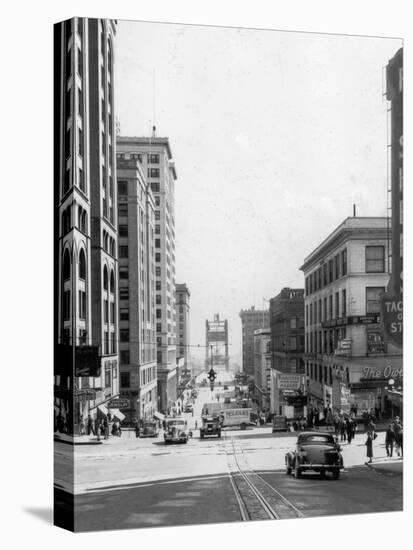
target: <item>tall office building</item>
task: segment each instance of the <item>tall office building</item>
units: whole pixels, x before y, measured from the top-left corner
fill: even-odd
[[[175,222],[174,215],[176,171],[168,138],[155,136],[155,128],[151,137],[117,137],[117,150],[120,156],[127,154],[135,158],[141,163],[143,171],[152,190],[155,200],[155,312],[157,352],[157,371],[159,407],[161,411],[166,412],[174,406],[177,398],[176,331],[175,280]]]
[[[177,334],[178,338],[177,345],[177,357],[185,359],[182,372],[178,374],[186,376],[189,374],[189,364],[190,328],[189,316],[190,308],[190,292],[186,284],[176,284],[176,298],[177,320]]]
[[[253,305],[249,310],[241,310],[240,314],[242,325],[242,365],[243,373],[253,378],[254,374],[254,333],[257,329],[269,327],[269,310],[256,310]]]
[[[329,405],[336,410],[350,411],[351,406],[359,411],[377,409],[385,415],[390,411],[392,399],[397,407],[396,397],[390,394],[389,380],[402,383],[401,356],[391,343],[384,340],[381,318],[381,298],[389,281],[388,230],[386,218],[374,218],[352,217],[345,220],[306,257],[300,269],[304,272],[305,282],[305,358],[308,386],[309,406],[321,408]]]
[[[56,298],[55,349],[55,412],[64,418],[70,433],[79,433],[80,416],[95,415],[106,410],[105,404],[118,395],[117,245],[116,194],[114,183],[116,178],[114,124],[114,57],[113,53],[116,22],[102,19],[74,18],[55,26],[54,44],[55,60],[55,160],[54,167],[55,189],[55,294]]]
[[[130,158],[129,154],[122,154],[122,158],[117,157],[118,215],[119,249],[119,323],[120,341],[119,345],[120,367],[120,394],[122,399],[129,402],[129,407],[121,409],[131,423],[142,420],[151,419],[157,408],[156,337],[155,330],[155,267],[154,246],[155,202],[153,194],[147,182],[140,163],[137,159]]]

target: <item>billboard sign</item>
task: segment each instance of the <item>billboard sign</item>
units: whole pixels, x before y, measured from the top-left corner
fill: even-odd
[[[387,340],[396,346],[401,348],[403,344],[403,300],[401,295],[395,295],[383,294],[381,302],[382,318],[384,330]]]

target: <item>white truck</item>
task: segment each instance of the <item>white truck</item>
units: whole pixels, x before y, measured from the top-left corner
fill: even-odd
[[[220,416],[221,422],[222,427],[238,427],[243,430],[247,428],[247,426],[254,425],[254,424],[251,420],[251,416],[252,408],[233,408],[231,409],[225,409],[221,410]]]

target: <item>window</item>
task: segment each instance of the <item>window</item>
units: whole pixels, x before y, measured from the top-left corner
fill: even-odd
[[[366,268],[366,273],[383,273],[385,270],[384,246],[366,246],[365,250]]]
[[[162,311],[161,309],[157,309],[156,312],[156,318],[158,319],[162,318]]]
[[[340,315],[340,297],[339,292],[336,292],[335,295],[335,316],[337,319]]]
[[[119,269],[119,278],[122,279],[128,279],[128,267],[122,266],[120,266]]]
[[[152,154],[148,155],[148,163],[151,164],[159,164],[159,154]]]
[[[81,50],[78,47],[77,51],[78,55],[78,73],[81,78],[83,75],[83,58]]]
[[[121,321],[125,320],[129,320],[129,308],[120,308],[120,319]]]
[[[290,337],[289,342],[289,349],[293,351],[297,349],[297,339],[294,335],[293,337]]]
[[[155,234],[160,234],[160,226],[161,225],[157,224],[155,226]]]
[[[329,297],[329,319],[332,319],[333,317],[333,297],[331,294]]]
[[[83,157],[83,133],[81,129],[79,127],[78,132],[78,153],[80,157]]]
[[[115,304],[112,300],[110,303],[110,322],[114,324],[115,324],[116,320],[115,315]]]
[[[327,264],[324,264],[323,267],[323,286],[327,286]]]
[[[161,263],[161,255],[158,251],[156,254],[155,252],[155,262],[159,263],[160,261]]]
[[[71,265],[70,256],[68,250],[66,249],[64,254],[63,263],[63,280],[67,280],[70,279],[71,275]]]
[[[160,239],[155,239],[155,248],[160,248],[161,246]]]
[[[328,264],[329,282],[329,283],[333,282],[333,260],[331,260],[333,259],[329,260]]]
[[[69,290],[63,292],[63,319],[65,320],[69,320],[70,318],[70,306],[71,294]]]
[[[128,258],[128,246],[124,245],[120,245],[122,246],[119,246],[119,258]]]
[[[155,284],[156,291],[157,290],[161,290],[161,281],[157,280]]]
[[[160,220],[160,212],[161,211],[157,210],[155,212],[155,220]]]
[[[157,305],[161,304],[161,295],[156,295],[156,303]]]
[[[310,315],[309,324],[312,325],[313,323],[313,306],[314,305],[310,304]]]
[[[103,286],[104,290],[108,290],[108,273],[106,265],[104,268],[103,277]]]
[[[346,289],[343,289],[342,292],[342,315],[343,317],[346,316]]]
[[[127,181],[118,181],[118,195],[122,195],[124,196],[128,194],[128,186]]]
[[[118,208],[118,216],[121,217],[127,217],[128,215],[128,204],[126,203],[119,203]]]
[[[130,388],[130,373],[128,372],[121,372],[120,375],[120,379],[121,387],[124,388]],[[123,350],[122,352],[121,350],[121,363],[124,364],[128,364],[130,360],[126,361],[123,360],[123,357],[126,357],[126,353],[129,357],[129,351],[127,351]],[[122,355],[125,354],[125,356]]]
[[[161,268],[160,266],[156,266],[155,271],[155,275],[158,277],[162,276],[161,275]]]
[[[345,276],[347,273],[347,251],[345,248],[341,253],[341,268],[342,276]]]
[[[104,354],[109,354],[109,334],[106,330],[104,333]]]
[[[159,182],[152,182],[151,184],[151,188],[154,193],[159,193],[160,191],[160,186]]]
[[[148,168],[148,177],[155,178],[159,178],[160,172],[159,168]]]
[[[155,204],[156,206],[160,206],[160,198],[159,196],[155,196]]]
[[[83,280],[87,279],[86,278],[86,261],[85,254],[83,249],[80,250],[79,261],[79,278]]]
[[[157,323],[156,326],[156,332],[162,332],[162,325],[161,323]]]
[[[127,237],[128,235],[128,225],[119,225],[119,237]]]
[[[121,287],[119,290],[119,298],[122,300],[128,300],[129,298],[129,288],[127,287]]]
[[[129,340],[129,329],[120,329],[119,333],[120,335],[120,341],[123,342],[128,342]]]
[[[338,255],[336,255],[334,259],[335,265],[335,275],[336,279],[340,278],[340,256]]]
[[[63,211],[62,216],[62,226],[63,234],[65,234],[70,231],[71,227],[71,207],[69,206]]]
[[[385,291],[385,287],[366,287],[366,314],[373,314],[380,313],[381,309],[381,305],[380,298],[381,294]]]

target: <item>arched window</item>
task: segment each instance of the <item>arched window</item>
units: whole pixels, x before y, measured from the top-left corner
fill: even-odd
[[[65,209],[65,210],[62,215],[62,224],[63,234],[65,234],[70,231],[71,225],[71,208],[70,206]]]
[[[63,279],[66,280],[70,279],[71,275],[71,263],[69,251],[66,249],[64,253],[63,262]]]
[[[104,266],[103,279],[103,286],[105,290],[108,290],[108,273],[107,268],[108,267]]]
[[[80,221],[80,230],[84,233],[86,234],[87,230],[87,214],[85,210],[83,210],[82,213]]]
[[[86,279],[86,261],[85,254],[83,249],[80,250],[79,259],[79,278],[80,278],[84,280]]]
[[[111,237],[110,244],[110,254],[113,256],[115,256],[115,240],[112,238]]]
[[[105,230],[104,232],[104,249],[107,253],[109,251],[108,246],[109,237],[107,232]]]
[[[115,279],[113,270],[111,270],[110,279],[110,289],[111,293],[114,293],[115,289]]]

